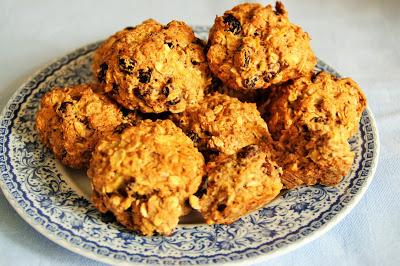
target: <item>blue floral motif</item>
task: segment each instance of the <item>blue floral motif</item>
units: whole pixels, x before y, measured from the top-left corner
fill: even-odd
[[[299,214],[303,212],[304,211],[308,210],[312,210],[314,209],[310,204],[309,202],[300,202],[296,203],[291,206],[290,205],[290,210],[293,210],[295,212],[299,213]]]
[[[29,141],[25,143],[25,150],[28,152],[26,153],[31,153],[36,151],[38,146],[38,142],[35,142]]]
[[[224,250],[229,250],[233,248],[234,248],[235,245],[234,242],[226,241],[220,241],[222,242],[218,242],[217,245],[218,248]]]
[[[266,207],[261,210],[260,211],[260,215],[264,217],[272,218],[275,217],[276,213],[275,209],[270,207]]]
[[[4,110],[0,125],[0,185],[13,207],[17,209],[31,225],[62,245],[113,264],[126,263],[179,265],[212,264],[240,261],[260,256],[267,256],[294,243],[299,243],[317,231],[321,226],[334,222],[341,210],[353,206],[354,197],[361,195],[372,177],[372,172],[377,160],[378,141],[374,121],[369,110],[363,113],[358,134],[349,142],[356,155],[351,171],[338,186],[332,187],[317,186],[311,187],[300,187],[286,192],[267,206],[243,217],[231,225],[180,225],[170,237],[143,237],[127,230],[105,215],[100,214],[88,200],[76,188],[76,172],[70,173],[68,169],[62,167],[39,141],[35,128],[35,115],[42,96],[54,86],[63,86],[92,81],[90,69],[92,52],[101,44],[97,43],[80,49],[62,58],[45,68],[19,89]],[[320,60],[315,71],[324,70],[339,76],[339,74]],[[198,37],[207,38],[208,27],[195,27]]]

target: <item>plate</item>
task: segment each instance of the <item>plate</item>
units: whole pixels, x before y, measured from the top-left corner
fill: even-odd
[[[90,187],[84,171],[74,171],[62,166],[43,145],[39,142],[34,123],[35,115],[42,96],[53,87],[71,85],[91,81],[91,55],[101,42],[97,42],[79,49],[57,60],[40,71],[19,88],[10,100],[2,113],[0,128],[0,184],[5,196],[22,218],[43,235],[60,245],[72,251],[96,260],[112,264],[156,264],[179,265],[237,263],[254,263],[289,251],[321,235],[337,223],[353,208],[363,195],[372,179],[376,168],[379,151],[378,133],[372,113],[368,108],[363,112],[358,134],[349,141],[356,154],[351,170],[341,183],[335,187],[313,186],[306,186],[283,192],[273,202],[230,225],[210,225],[182,222],[171,236],[143,237],[130,232],[117,224],[113,218],[99,213],[90,202]],[[194,27],[199,38],[207,38],[209,27]],[[337,72],[319,60],[316,70],[324,70],[339,76]]]

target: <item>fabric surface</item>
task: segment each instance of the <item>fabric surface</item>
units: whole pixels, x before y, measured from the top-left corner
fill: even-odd
[[[287,7],[292,21],[301,25],[312,37],[312,47],[317,55],[344,76],[350,76],[358,82],[365,92],[371,108],[376,118],[380,134],[381,152],[377,172],[366,194],[348,216],[327,233],[316,240],[296,250],[258,265],[400,265],[400,172],[400,62],[400,0],[346,0],[334,1],[312,0],[304,1],[288,0],[283,2]],[[151,0],[143,1],[80,1],[23,1],[1,0],[0,5],[0,104],[1,110],[12,94],[27,78],[44,65],[74,49],[103,38],[128,25],[134,25],[151,16],[164,23],[174,19],[184,20],[193,25],[204,25],[211,24],[215,16],[232,7],[237,1],[160,1]],[[98,265],[102,264],[73,253],[53,243],[38,233],[19,217],[0,192],[0,265]]]

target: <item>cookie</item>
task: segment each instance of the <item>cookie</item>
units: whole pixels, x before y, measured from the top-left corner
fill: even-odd
[[[104,92],[110,95],[125,108],[133,110],[138,109],[146,113],[159,113],[168,111],[174,113],[179,113],[202,99],[204,95],[204,90],[210,85],[211,80],[202,41],[196,38],[191,28],[183,22],[175,21],[163,25],[153,20],[147,20],[135,27],[129,27],[117,33],[109,38],[95,51],[93,59],[93,72]]]
[[[241,90],[265,89],[274,84],[278,84],[312,72],[316,63],[316,59],[310,47],[310,38],[300,27],[291,23],[288,18],[288,14],[282,3],[276,2],[275,11],[271,5],[265,6],[252,3],[241,4],[226,12],[221,16],[217,16],[209,34],[209,49],[207,55],[210,68],[214,74],[231,88]]]
[[[106,137],[99,142],[93,154],[88,172],[92,184],[93,192],[92,201],[101,212],[111,211],[116,217],[118,221],[129,229],[136,230],[145,235],[151,235],[155,233],[169,235],[177,225],[180,217],[184,214],[185,201],[196,192],[201,182],[204,171],[204,158],[194,146],[192,141],[170,120],[157,121],[145,120],[133,127],[128,128],[121,134],[116,134]]]
[[[196,201],[192,199],[193,203],[192,208],[198,208],[205,220],[209,224],[229,224],[237,220],[244,215],[254,210],[263,206],[272,200],[279,194],[282,187],[280,176],[282,172],[280,167],[272,160],[270,152],[257,145],[250,145],[242,148],[236,153],[231,155],[221,154],[215,160],[208,163],[206,168],[207,174],[207,178],[204,195],[200,195],[199,205],[196,206]]]
[[[322,73],[301,78],[282,86],[272,89],[270,96],[264,105],[260,107],[266,120],[277,150],[277,163],[285,170],[282,178],[286,188],[290,188],[300,185],[313,185],[317,183],[328,185],[336,185],[349,171],[355,155],[350,149],[348,139],[358,131],[358,126],[361,115],[366,106],[366,100],[364,94],[355,82],[348,78],[338,79],[327,73]]]
[[[179,114],[173,115],[172,118],[177,125],[192,139],[200,151],[207,152],[233,154],[245,146],[252,144],[256,144],[262,141],[266,142],[270,141],[270,137],[267,125],[260,115],[259,111],[254,103],[244,103],[235,98],[218,93],[214,93],[205,97],[203,101]]]
[[[105,96],[94,92],[96,86],[89,84],[83,84],[64,88],[56,88],[46,93],[42,99],[40,107],[36,119],[36,127],[42,142],[51,149],[57,159],[67,166],[74,168],[84,168],[88,166],[92,151],[100,137],[111,133],[115,130],[120,130],[128,122],[116,105]],[[136,119],[132,117],[129,119]]]

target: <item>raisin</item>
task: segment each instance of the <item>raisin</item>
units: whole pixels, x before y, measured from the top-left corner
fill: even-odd
[[[79,96],[72,96],[71,99],[75,101],[79,101],[81,98],[81,96],[77,95]]]
[[[152,69],[151,71],[150,69],[146,71],[144,69],[140,69],[139,72],[139,77],[138,75],[139,82],[143,83],[147,83],[150,82],[151,78]]]
[[[119,58],[118,63],[121,70],[122,71],[128,74],[132,74],[134,71],[134,66],[136,65],[136,61],[129,58]]]
[[[191,130],[186,133],[186,134],[195,144],[199,142],[200,138],[197,133]]]
[[[200,63],[200,62],[193,60],[191,60],[191,63],[194,65],[199,65]]]
[[[268,83],[271,79],[275,77],[276,73],[272,72],[266,72],[263,77],[263,80]]]
[[[178,97],[174,98],[173,100],[167,101],[167,104],[172,106],[173,105],[179,104],[178,103],[182,100]]]
[[[102,63],[100,66],[100,71],[99,69],[98,75],[97,77],[100,82],[103,83],[105,82],[105,79],[108,68],[108,65],[106,63]]]
[[[237,34],[241,32],[242,28],[240,22],[237,18],[230,14],[226,15],[225,15],[223,19],[223,22],[229,26],[228,32],[229,31],[236,35]]]
[[[122,186],[117,189],[118,194],[119,194],[124,197],[126,197],[124,198],[128,197],[128,192],[127,194],[126,186]]]
[[[166,44],[167,44],[169,48],[174,48],[174,44],[171,42],[166,42]]]
[[[314,122],[319,123],[326,123],[327,121],[327,119],[323,117],[315,117],[311,120]]]
[[[129,26],[124,29],[126,30],[132,30],[136,28],[136,27]]]
[[[268,82],[275,77],[278,72],[279,72],[280,68],[280,64],[278,63],[272,63],[268,65],[269,71],[264,73],[264,74],[263,78],[265,82]]]
[[[320,71],[316,73],[314,73],[312,74],[311,79],[311,80],[314,84],[316,80],[319,74],[320,74],[324,71]]]
[[[252,144],[244,147],[237,153],[237,158],[240,159],[250,158],[255,156],[256,155],[257,155],[259,148],[257,145]]]
[[[251,89],[255,88],[256,84],[258,80],[258,77],[256,76],[254,76],[250,78],[247,78],[244,82],[245,87],[247,88],[251,88]]]
[[[221,203],[217,205],[217,210],[220,212],[222,212],[226,209],[227,205],[223,203]]]
[[[168,86],[164,86],[166,87],[163,87],[161,91],[164,96],[167,97],[168,97],[168,96],[170,92],[170,90]]]
[[[277,11],[273,12],[277,15],[285,15],[287,12],[284,6],[281,2],[277,1],[275,5],[275,10]]]
[[[62,102],[58,109],[59,112],[63,113],[65,112],[68,105],[73,103],[71,102],[65,101],[67,102]]]
[[[150,88],[144,88],[143,90],[137,87],[137,88],[134,89],[134,95],[138,98],[142,100],[151,93],[150,90]]]
[[[112,86],[112,94],[118,94],[119,88],[117,84],[115,83],[113,83]]]

